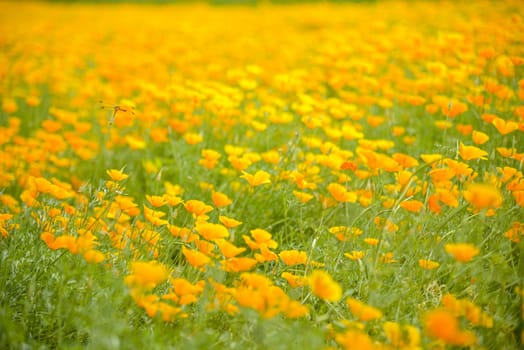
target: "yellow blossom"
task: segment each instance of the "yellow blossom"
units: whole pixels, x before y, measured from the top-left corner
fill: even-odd
[[[328,273],[322,270],[314,270],[312,274],[308,278],[310,288],[315,295],[324,300],[334,302],[339,301],[342,295],[342,290],[339,284],[335,281],[332,278]]]
[[[455,244],[445,244],[445,250],[454,257],[454,259],[460,262],[468,262],[472,260],[475,256],[479,254],[480,250],[472,244],[466,243],[459,243]]]
[[[109,169],[111,170],[107,170],[107,173],[112,180],[115,181],[121,181],[127,178],[128,176],[129,175],[125,174],[120,170],[114,169]]]
[[[253,175],[243,171],[243,175],[240,177],[243,178],[248,182],[251,187],[254,187],[259,186],[265,184],[270,184],[271,182],[270,178],[270,174],[264,171],[260,170],[253,174]]]

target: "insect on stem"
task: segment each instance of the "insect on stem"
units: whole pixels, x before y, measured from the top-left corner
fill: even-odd
[[[133,106],[129,106],[112,104],[107,104],[102,100],[99,101],[102,110],[112,110],[112,115],[109,121],[109,125],[112,125],[118,112],[129,113],[133,115],[135,115],[134,107]]]

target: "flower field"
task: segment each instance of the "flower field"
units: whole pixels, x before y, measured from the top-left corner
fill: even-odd
[[[166,349],[519,349],[524,341],[524,36],[524,8],[519,1],[439,2],[379,1],[366,3],[224,6],[198,4],[154,5],[23,2],[0,2],[0,349]]]

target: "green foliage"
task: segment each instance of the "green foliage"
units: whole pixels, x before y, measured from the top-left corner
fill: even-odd
[[[107,6],[103,8],[89,5],[25,4],[10,4],[12,20],[1,25],[7,39],[0,41],[6,84],[0,86],[0,152],[0,349],[317,349],[344,346],[340,338],[352,331],[386,348],[432,348],[436,342],[425,317],[433,311],[454,308],[442,303],[446,295],[465,301],[467,311],[453,310],[462,330],[476,335],[474,348],[505,349],[521,346],[524,261],[522,234],[523,211],[518,197],[522,180],[522,114],[523,66],[517,64],[524,54],[523,43],[511,39],[520,17],[514,14],[511,25],[505,20],[514,9],[512,4],[480,13],[472,5],[447,3],[442,20],[432,18],[437,6],[427,2],[415,6],[429,23],[410,42],[403,37],[421,26],[417,11],[408,18],[410,3],[381,19],[376,5],[270,7],[276,19],[261,16],[254,7],[172,7],[183,14],[175,21],[164,7]],[[236,272],[214,238],[209,240],[197,230],[201,222],[218,223],[222,214],[243,221],[239,228],[228,228],[228,242],[243,250],[238,256],[255,261],[253,266]],[[422,335],[419,343],[398,345],[384,327],[388,321],[411,327]],[[462,153],[462,144],[473,145],[472,137],[460,127],[489,133],[490,141],[479,149],[487,154],[470,159]],[[272,315],[267,309],[275,300],[306,305],[309,312],[295,319],[280,310]],[[313,270],[323,270],[328,277],[319,289],[342,289],[342,298],[331,301],[316,290],[311,278]],[[266,230],[275,244],[264,243],[271,259],[262,262],[262,249],[248,246],[254,229]],[[173,279],[182,279],[195,289],[196,301],[183,305],[180,290],[173,298]],[[351,297],[382,313],[377,319],[366,320],[346,304]],[[491,185],[482,195],[494,196],[488,204],[465,196],[472,182]],[[236,165],[226,150],[228,145],[244,147],[239,153],[257,159],[244,168]],[[446,249],[453,243],[470,243],[475,253],[470,257],[455,256]],[[505,135],[486,116],[490,112],[518,126]],[[253,272],[272,294],[260,296],[242,272]],[[199,216],[184,205],[193,199],[213,206],[209,213]],[[454,173],[439,184],[433,171],[451,169],[450,163],[467,170],[465,174]],[[253,176],[258,170],[268,175],[269,183],[250,185],[242,175],[242,169]],[[307,256],[306,262],[287,264],[279,252],[295,250]],[[200,162],[209,148],[221,154],[216,166],[206,168]],[[148,196],[167,196],[180,196],[180,203],[155,206]],[[199,252],[211,262],[195,267],[183,252]],[[356,200],[339,200],[328,186],[337,183]],[[233,203],[222,207],[212,201],[213,190],[226,193]],[[414,156],[418,164],[405,166],[392,159],[394,154]],[[213,5],[257,5],[263,2],[212,0]],[[491,60],[481,55],[487,44],[495,46],[500,54]],[[99,98],[116,98],[118,105],[99,109]],[[181,307],[174,318],[155,306],[159,305]],[[294,273],[305,285],[294,287],[282,274]],[[109,169],[120,170],[128,178],[110,181]],[[462,103],[468,108],[454,117],[446,110]],[[261,160],[266,151],[276,151],[278,161]],[[127,104],[137,100],[136,114],[126,114]],[[464,20],[472,13],[476,23],[473,31]],[[401,206],[412,199],[422,206],[418,209]],[[181,193],[169,193],[167,184],[181,186]],[[509,156],[502,156],[499,147],[515,148]],[[445,160],[425,161],[426,154],[438,155]],[[176,234],[182,227],[199,239]],[[165,131],[165,139],[155,140],[154,130]],[[302,202],[297,191],[312,195],[311,200]],[[133,3],[167,4],[173,1],[137,1]],[[242,300],[239,291],[246,284],[249,294]],[[358,136],[346,137],[348,124]],[[521,229],[513,236],[506,234],[514,226]],[[495,28],[484,35],[484,22]],[[438,210],[432,205],[431,196],[437,196]],[[486,102],[474,103],[472,97],[486,98]],[[195,134],[203,138],[198,142],[188,141]],[[148,265],[137,273],[136,262]],[[68,236],[71,244],[55,242]],[[422,103],[406,102],[415,95]],[[336,226],[348,229],[337,235]],[[281,5],[296,1],[274,0]],[[435,73],[440,66],[448,75]],[[147,217],[146,208],[158,217]],[[26,33],[37,33],[40,41]]]

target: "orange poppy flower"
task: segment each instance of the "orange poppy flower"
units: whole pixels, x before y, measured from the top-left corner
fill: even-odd
[[[302,251],[294,250],[284,250],[279,253],[279,255],[282,260],[286,265],[291,266],[295,265],[306,264],[307,260],[307,256],[306,252]]]
[[[238,226],[242,224],[242,222],[225,216],[219,216],[219,220],[222,224],[228,228],[233,228]]]
[[[414,200],[406,200],[400,203],[400,205],[401,207],[410,212],[418,213],[419,212],[424,208],[424,203],[420,202],[422,201]]]
[[[330,183],[327,188],[330,193],[336,201],[341,202],[356,202],[357,198],[357,197],[356,193],[349,191],[343,186],[341,184],[335,183]]]
[[[378,309],[374,307],[365,304],[361,302],[354,298],[347,298],[346,302],[352,313],[354,315],[361,321],[368,321],[377,319],[383,316],[382,312]]]
[[[472,346],[476,341],[476,337],[472,332],[466,331],[461,331],[458,320],[448,310],[438,309],[427,313],[424,320],[425,328],[426,333],[431,337],[441,340],[450,345],[463,346]]]
[[[342,345],[343,348],[347,350],[353,349],[366,350],[373,350],[377,348],[371,337],[366,333],[358,329],[351,328],[342,333],[336,334],[335,339],[338,344]]]
[[[503,197],[498,188],[490,184],[472,183],[467,186],[465,191],[463,193],[464,199],[472,205],[476,210],[488,209],[495,209],[501,206],[503,201]]]
[[[160,263],[156,261],[138,261],[136,262],[132,262],[130,267],[131,275],[127,277],[126,282],[133,286],[139,286],[148,289],[152,289],[160,283],[168,279],[169,274],[168,270],[165,266]]]
[[[264,171],[260,170],[253,174],[253,175],[243,171],[243,175],[241,176],[240,177],[245,179],[249,184],[252,188],[253,187],[259,186],[265,184],[270,184],[271,182],[270,178],[270,174]]]
[[[211,259],[206,255],[200,252],[200,251],[189,249],[184,246],[183,248],[182,246],[182,252],[189,264],[195,267],[202,267],[210,263]]]
[[[261,245],[265,245],[267,248],[274,249],[278,248],[278,243],[272,239],[272,235],[268,231],[261,229],[255,229],[250,231],[252,237],[255,241],[251,240],[251,238],[243,234],[243,237],[245,241],[252,250],[260,249]]]
[[[200,222],[196,224],[195,229],[201,236],[207,240],[214,240],[228,237],[229,233],[226,227],[222,225],[204,222]]]
[[[419,266],[424,269],[430,270],[438,268],[440,265],[439,263],[431,260],[421,259],[419,261]]]
[[[219,192],[215,192],[215,190],[212,194],[212,200],[216,207],[224,207],[229,205],[233,202],[232,201],[226,194]]]
[[[306,203],[315,197],[311,194],[304,192],[293,190],[293,193],[296,198],[302,203]]]
[[[291,287],[295,288],[304,286],[308,284],[308,280],[302,276],[298,276],[288,272],[284,272],[280,275],[288,282]]]
[[[322,270],[314,270],[312,274],[308,278],[309,285],[313,294],[324,300],[334,302],[340,300],[342,293],[342,289],[340,285],[335,281],[332,278],[328,273]]]
[[[233,257],[222,261],[221,263],[225,271],[230,272],[242,272],[251,270],[258,262],[254,259],[246,257]]]
[[[261,245],[260,246],[260,253],[255,253],[255,258],[258,262],[262,263],[270,261],[276,261],[278,260],[278,256],[273,252],[264,244],[263,244]]]
[[[485,151],[481,149],[474,146],[467,146],[465,145],[461,142],[459,146],[459,154],[461,158],[467,161],[468,160],[482,159],[485,160],[487,159],[488,153]]]
[[[474,130],[472,133],[472,138],[475,144],[481,145],[485,143],[490,139],[488,135],[482,132]]]
[[[113,169],[109,169],[111,170],[107,170],[107,173],[112,180],[115,181],[121,181],[127,178],[130,175],[124,174],[121,170]]]
[[[352,251],[349,253],[344,253],[344,257],[345,256],[349,259],[354,261],[363,259],[364,255],[365,257],[365,252],[361,251]]]
[[[215,240],[215,242],[219,247],[224,257],[227,258],[235,257],[236,255],[240,254],[246,250],[246,248],[244,247],[238,247],[234,245],[234,244],[223,239],[219,239]]]
[[[161,219],[161,218],[166,215],[164,212],[158,211],[151,209],[144,205],[143,209],[144,211],[144,216],[149,222],[155,226],[160,226],[167,225],[169,221]]]
[[[83,253],[83,256],[86,261],[90,263],[99,263],[105,260],[105,254],[97,250],[92,249]]]
[[[152,195],[154,196],[147,195],[145,196],[148,202],[154,207],[160,207],[166,204],[167,202],[164,196],[158,196]]]
[[[452,255],[454,259],[460,262],[468,262],[472,260],[475,256],[479,254],[480,250],[472,244],[466,243],[459,243],[455,244],[445,244],[445,251]]]
[[[189,212],[197,216],[201,216],[213,210],[213,207],[205,204],[204,202],[197,200],[189,200],[184,203],[184,205],[185,209]]]
[[[507,121],[501,118],[497,117],[490,122],[495,126],[495,127],[501,135],[506,135],[516,130],[519,128],[518,123],[511,121]]]

